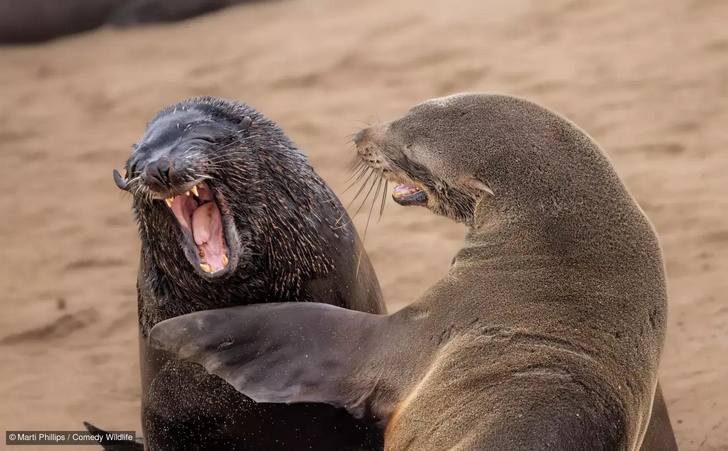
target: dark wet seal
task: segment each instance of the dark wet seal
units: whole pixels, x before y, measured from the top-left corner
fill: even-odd
[[[503,95],[464,94],[432,100],[416,106],[400,119],[364,130],[354,138],[358,153],[368,169],[397,184],[393,195],[400,204],[419,205],[469,226],[464,247],[456,255],[448,274],[409,306],[390,316],[366,314],[317,303],[258,305],[194,313],[159,323],[150,334],[152,344],[199,364],[258,402],[325,402],[348,409],[356,417],[376,420],[385,428],[385,449],[390,450],[656,450],[677,450],[656,374],[665,335],[667,301],[663,260],[655,232],[597,144],[570,121],[531,102]]]
[[[115,184],[133,196],[133,206],[141,240],[141,264],[137,283],[142,375],[142,423],[147,449],[334,450],[381,450],[383,433],[369,422],[354,419],[346,410],[323,404],[282,405],[257,404],[196,365],[179,361],[176,357],[148,346],[147,337],[150,329],[158,322],[191,312],[256,303],[302,301],[321,301],[338,307],[372,313],[384,312],[378,280],[344,208],[297,148],[275,124],[253,108],[238,102],[201,96],[163,109],[151,121],[126,164],[124,176],[114,171]]]

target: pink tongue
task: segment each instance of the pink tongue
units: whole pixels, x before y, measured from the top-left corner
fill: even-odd
[[[212,273],[224,269],[223,256],[222,225],[220,213],[214,202],[208,202],[200,206],[192,213],[192,230],[195,243],[203,247],[205,260],[211,267]]]
[[[413,193],[420,190],[416,187],[411,185],[403,184],[399,184],[401,185],[397,185],[394,189],[394,194],[400,195],[401,196]]]

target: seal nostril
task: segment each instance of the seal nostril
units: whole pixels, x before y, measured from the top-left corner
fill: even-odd
[[[165,169],[159,166],[157,170],[158,174],[158,179],[164,183],[165,184],[167,184],[169,180],[169,173],[168,169]]]
[[[157,160],[147,165],[144,172],[146,175],[145,179],[150,181],[153,183],[166,187],[170,187],[171,184],[170,177],[173,171],[171,163],[167,159],[163,160]]]
[[[354,143],[357,144],[363,139],[364,135],[364,130],[360,130],[355,136],[354,139]]]

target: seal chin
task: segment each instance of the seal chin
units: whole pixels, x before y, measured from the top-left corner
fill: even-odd
[[[392,196],[395,202],[401,205],[408,206],[415,205],[426,206],[428,201],[428,195],[424,190],[416,186],[409,184],[400,184],[395,187]]]
[[[203,182],[193,186],[184,193],[165,198],[164,201],[179,224],[183,236],[182,245],[188,259],[198,273],[209,278],[217,278],[231,271],[231,261],[236,257],[229,243],[233,243],[237,241],[230,235],[235,232],[233,222],[225,212],[221,211],[220,204],[212,187]]]

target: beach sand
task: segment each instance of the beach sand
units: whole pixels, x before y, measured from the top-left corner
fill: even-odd
[[[112,168],[121,168],[148,119],[160,108],[191,96],[207,94],[243,100],[279,123],[338,194],[344,190],[351,138],[361,126],[395,118],[424,99],[465,91],[504,92],[532,99],[571,118],[599,142],[658,231],[664,250],[669,286],[669,325],[660,376],[681,450],[728,450],[728,99],[728,2],[717,0],[558,0],[460,1],[429,0],[413,2],[328,0],[301,0],[244,5],[178,24],[91,32],[43,45],[0,48],[0,363],[0,425],[7,430],[81,430],[83,419],[110,430],[141,430],[135,284],[140,248],[128,196],[122,196],[112,181]],[[372,219],[365,242],[392,312],[407,304],[445,273],[466,229],[420,208],[403,208],[390,201],[381,220]],[[355,220],[361,235],[368,211],[366,205]]]

